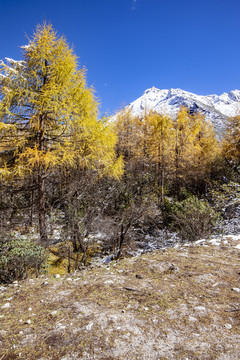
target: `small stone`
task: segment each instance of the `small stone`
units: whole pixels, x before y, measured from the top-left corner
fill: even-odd
[[[232,330],[232,325],[228,323],[224,325],[226,329],[230,330],[231,328]]]
[[[205,311],[207,309],[203,306],[198,306],[194,308],[196,309],[195,310],[201,311]]]
[[[196,322],[197,320],[197,318],[190,316],[189,317],[189,321]]]
[[[69,281],[72,281],[72,278],[68,278],[65,280]]]
[[[51,312],[51,315],[54,316],[59,312],[55,310]]]
[[[28,310],[29,311],[31,312],[32,311],[32,307],[29,307]]]
[[[57,279],[60,278],[60,274],[56,274],[55,278]]]
[[[24,323],[30,325],[31,324],[31,320],[29,319]]]
[[[240,289],[238,288],[232,288],[232,290],[238,293],[240,293]]]
[[[89,323],[86,327],[87,328],[85,329],[90,331],[92,329],[93,325],[93,323]]]
[[[10,303],[6,303],[2,306],[0,307],[3,309],[10,308],[11,304]]]
[[[41,286],[45,286],[49,284],[47,283],[49,282],[45,281],[41,284]]]
[[[136,278],[139,279],[143,279],[143,277],[141,275],[137,274],[136,273]]]
[[[19,334],[22,335],[25,333],[22,331],[20,331]]]

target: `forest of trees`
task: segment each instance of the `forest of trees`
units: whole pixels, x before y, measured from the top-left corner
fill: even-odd
[[[191,115],[187,108],[181,108],[176,120],[150,111],[142,118],[135,117],[127,110],[119,111],[115,121],[98,117],[98,105],[92,88],[86,87],[86,69],[78,69],[77,59],[64,38],[58,36],[50,25],[44,24],[37,28],[28,45],[23,48],[23,61],[9,60],[0,64],[0,243],[0,254],[5,254],[0,261],[2,267],[7,266],[7,254],[13,231],[17,231],[21,234],[30,234],[35,229],[30,241],[48,249],[55,240],[52,228],[57,227],[61,228],[59,242],[68,242],[75,257],[75,270],[86,253],[86,244],[83,240],[91,233],[102,232],[106,233],[106,244],[117,259],[121,255],[122,249],[128,238],[134,239],[141,233],[152,232],[155,227],[160,228],[171,226],[175,222],[171,212],[175,205],[192,197],[210,202],[209,190],[217,185],[239,180],[240,150],[240,117],[229,118],[225,125],[226,130],[221,140],[217,140],[212,125],[199,113]]]

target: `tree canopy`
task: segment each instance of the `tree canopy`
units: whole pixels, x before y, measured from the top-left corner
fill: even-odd
[[[38,26],[28,45],[23,47],[23,60],[17,61],[6,58],[6,63],[0,62],[0,138],[1,142],[0,155],[0,177],[5,178],[22,177],[34,171],[38,172],[39,209],[43,214],[44,202],[44,180],[49,169],[55,167],[77,166],[81,168],[92,168],[97,169],[102,173],[109,173],[117,177],[122,173],[122,164],[121,159],[116,160],[115,151],[116,137],[108,124],[98,120],[98,104],[94,96],[92,88],[88,88],[86,84],[86,72],[84,68],[78,69],[77,58],[63,37],[59,37],[50,25],[44,24]],[[40,222],[40,228],[44,225]]]

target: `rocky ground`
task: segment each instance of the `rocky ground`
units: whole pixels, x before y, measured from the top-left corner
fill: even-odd
[[[156,251],[136,257],[115,261],[68,275],[44,276],[0,287],[0,360],[20,359],[57,360],[110,360],[115,360],[205,359],[238,360],[240,354],[240,236],[226,236],[219,238]]]

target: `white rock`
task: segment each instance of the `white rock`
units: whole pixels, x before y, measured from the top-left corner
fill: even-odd
[[[72,278],[68,278],[65,280],[69,281],[72,281]]]
[[[60,274],[56,274],[55,278],[58,278],[56,279],[60,278]]]
[[[115,283],[111,280],[107,280],[103,283],[108,284],[112,284]]]
[[[60,322],[58,325],[58,329],[63,330],[67,329],[66,328],[66,326],[61,324]]]
[[[196,309],[195,310],[201,311],[205,311],[207,309],[203,306],[198,306],[194,308]]]
[[[199,320],[198,319],[194,317],[190,316],[189,317],[189,321],[195,322]]]
[[[10,303],[6,303],[2,306],[0,307],[3,309],[10,308],[11,304]]]
[[[232,330],[232,325],[228,323],[224,325],[226,329],[230,330],[231,328]]]
[[[93,325],[93,323],[89,323],[86,327],[87,328],[85,329],[90,331],[92,329]]]
[[[239,244],[235,246],[236,249],[240,249],[240,244]]]
[[[29,324],[30,325],[31,324],[31,320],[29,318],[25,323],[25,324]]]
[[[56,311],[52,311],[51,314],[53,316],[54,316],[59,312],[55,310]]]
[[[240,289],[238,288],[232,288],[232,290],[238,293],[240,293]]]
[[[32,307],[29,307],[28,310],[29,311],[31,312],[32,311]]]

